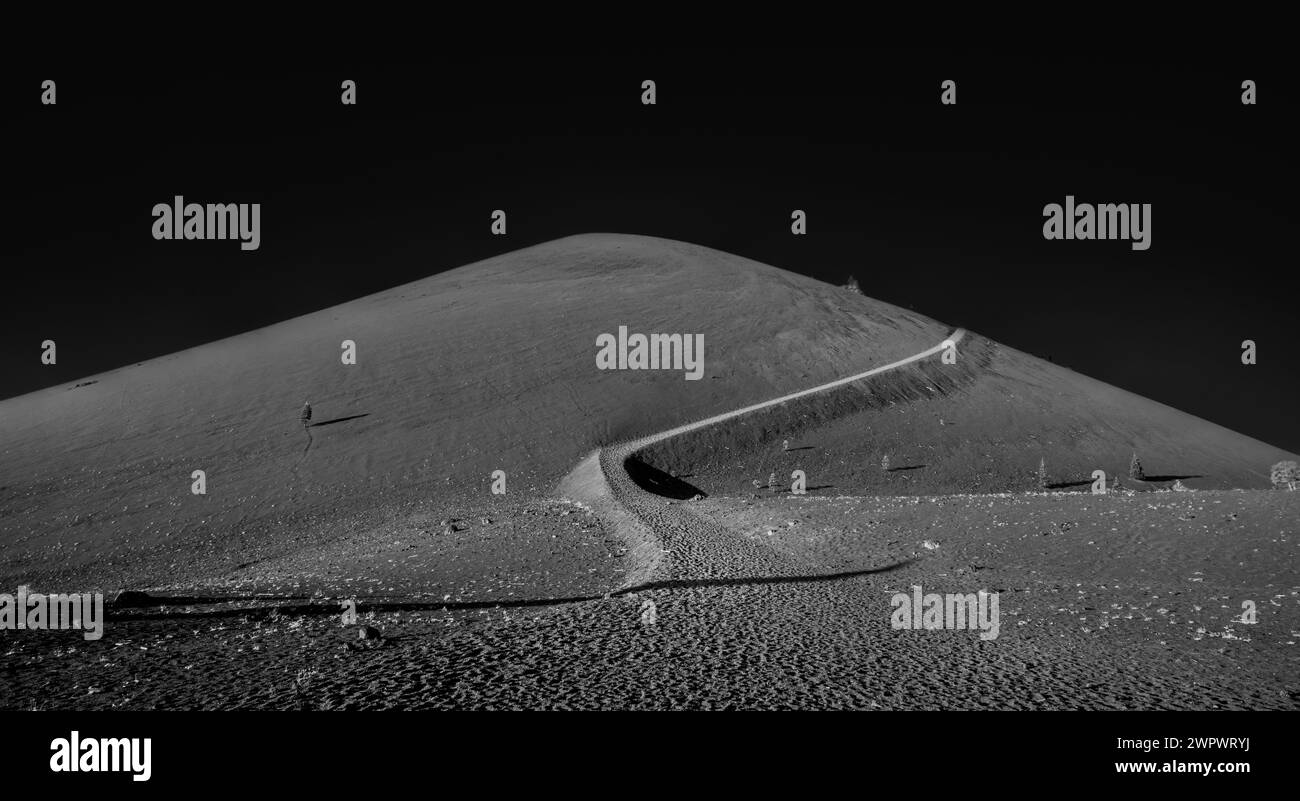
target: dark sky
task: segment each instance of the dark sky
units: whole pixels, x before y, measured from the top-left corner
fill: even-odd
[[[1284,84],[1282,64],[1243,55],[1028,51],[610,50],[557,46],[542,51],[515,47],[472,57],[444,49],[421,63],[375,63],[343,58],[275,63],[248,56],[161,70],[152,62],[25,58],[7,73],[9,124],[21,156],[7,167],[14,213],[0,319],[0,398],[16,395],[267,325],[493,255],[570,234],[603,231],[655,235],[694,242],[837,283],[855,274],[866,294],[975,331],[1287,449],[1300,452],[1295,324],[1292,90]],[[151,239],[151,207],[179,193],[196,202],[262,202],[262,248],[249,254],[231,242],[158,242]],[[1134,252],[1126,242],[1044,241],[1042,208],[1069,193],[1082,202],[1152,203],[1152,248]],[[509,212],[509,237],[490,236],[488,214],[497,207]],[[40,81],[58,81],[58,106],[39,105]],[[40,341],[58,340],[59,365],[40,365]],[[339,104],[339,82],[358,81],[358,106]],[[809,212],[809,235],[789,234],[793,208]],[[958,81],[958,106],[938,103],[943,79]],[[1240,364],[1240,342],[1258,342],[1259,365]],[[1240,82],[1257,81],[1260,104],[1242,106]],[[658,105],[639,103],[644,78],[658,81]]]

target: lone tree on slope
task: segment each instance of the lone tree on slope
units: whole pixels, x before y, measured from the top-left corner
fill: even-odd
[[[1136,480],[1144,480],[1145,478],[1142,465],[1135,451],[1132,456],[1129,468],[1129,477]]]
[[[1046,489],[1048,485],[1048,480],[1047,471],[1045,463],[1045,457],[1041,458],[1037,473],[1037,482],[1040,489]]]
[[[850,275],[843,287],[843,288],[852,293],[860,295],[863,294],[855,276]]]
[[[312,418],[312,409],[309,403],[305,402],[300,415],[301,422],[304,426],[308,426]]]

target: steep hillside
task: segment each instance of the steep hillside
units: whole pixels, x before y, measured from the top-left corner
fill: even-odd
[[[0,403],[0,585],[56,578],[105,585],[204,577],[254,561],[333,542],[421,508],[467,497],[490,502],[491,472],[504,469],[510,499],[548,494],[560,477],[593,447],[848,375],[933,345],[946,331],[938,322],[772,267],[693,245],[645,237],[600,234],[572,237],[507,254],[257,331]],[[640,333],[704,334],[704,378],[688,382],[681,371],[597,370],[597,337],[621,326]],[[357,365],[344,365],[340,357],[344,339],[357,343]],[[206,471],[207,495],[190,493],[194,470]],[[313,406],[312,428],[304,428],[298,416],[305,401]]]

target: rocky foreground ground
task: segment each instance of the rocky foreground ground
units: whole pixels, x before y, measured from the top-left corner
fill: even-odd
[[[89,643],[72,633],[8,632],[0,636],[0,706],[7,708],[418,708],[1295,709],[1300,703],[1300,589],[1295,557],[1300,495],[1262,492],[1158,493],[1101,497],[1066,493],[925,498],[750,496],[670,503],[646,494],[632,500],[664,539],[665,565],[649,585],[619,590],[621,551],[582,510],[548,502],[508,523],[535,547],[561,535],[588,542],[584,582],[540,577],[525,557],[491,563],[495,578],[449,580],[443,567],[491,542],[490,525],[455,547],[434,541],[370,540],[306,562],[286,561],[222,587],[167,588],[176,604],[114,611],[104,640]],[[983,641],[976,631],[893,630],[890,597],[916,585],[928,592],[999,592],[1001,623],[998,638]],[[414,561],[439,588],[430,594],[397,580],[399,558]],[[362,564],[374,582],[339,582],[318,567]],[[357,596],[360,619],[345,626],[338,601]],[[1245,601],[1253,603],[1256,623],[1242,622]],[[382,636],[360,639],[363,626]]]

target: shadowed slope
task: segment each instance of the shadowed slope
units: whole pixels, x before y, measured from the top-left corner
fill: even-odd
[[[751,493],[751,480],[775,474],[788,490],[790,472],[804,469],[810,487],[823,487],[826,494],[912,495],[1039,490],[1038,467],[1045,464],[1049,488],[1090,492],[1093,471],[1100,470],[1134,490],[1166,489],[1176,480],[1197,489],[1269,488],[1269,466],[1297,456],[1217,425],[978,336],[964,342],[956,365],[922,362],[807,402],[774,409],[728,425],[660,443],[643,455],[652,466],[671,474],[691,474],[693,484],[709,494]],[[1133,453],[1140,455],[1147,481],[1129,479],[1129,460]],[[781,449],[783,439],[791,440],[791,451]]]

